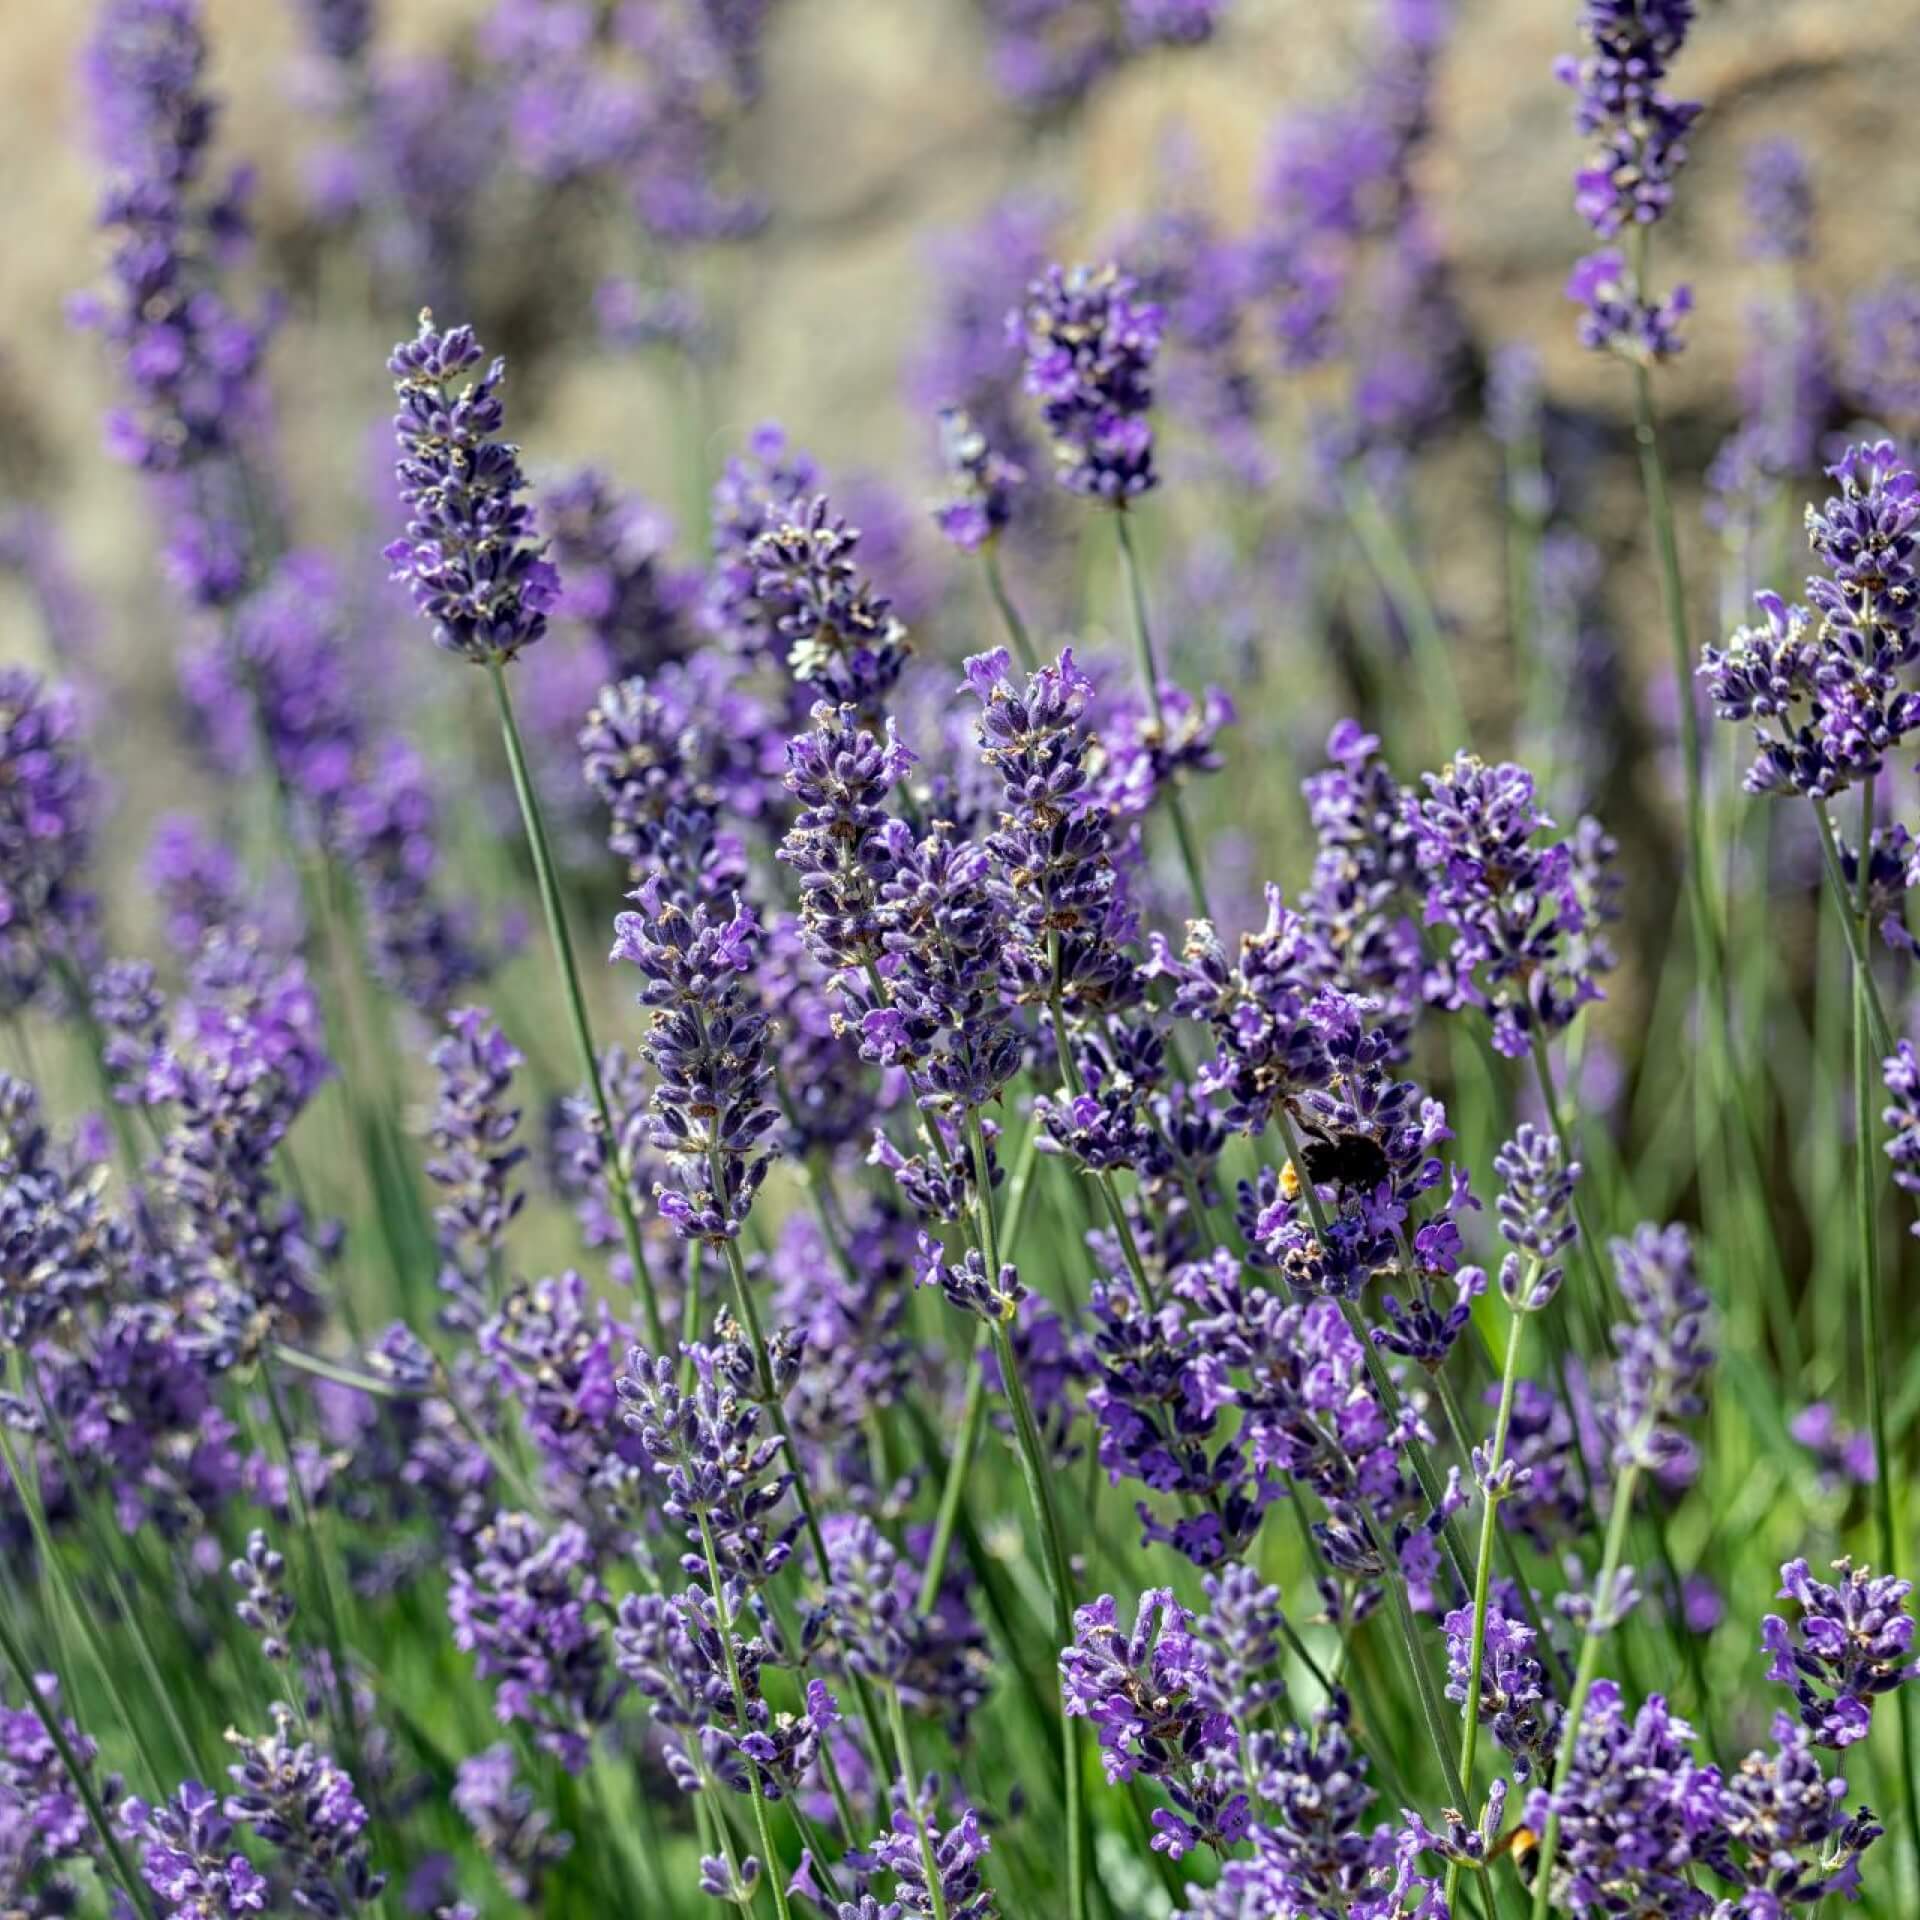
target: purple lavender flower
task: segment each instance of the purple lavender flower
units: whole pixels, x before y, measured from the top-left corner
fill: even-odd
[[[95,775],[78,742],[78,705],[68,690],[47,687],[23,668],[0,669],[0,1008],[13,1013],[41,992],[53,968],[90,972],[97,940],[97,904],[85,881],[100,800]]]
[[[1889,1134],[1885,1150],[1893,1166],[1893,1180],[1908,1193],[1920,1193],[1920,1058],[1911,1042],[1903,1039],[1883,1062],[1883,1075],[1890,1102],[1881,1115]],[[1920,1220],[1909,1231],[1920,1237]]]
[[[768,718],[758,702],[736,686],[731,665],[712,652],[601,688],[578,736],[582,773],[609,813],[608,845],[627,862],[636,882],[671,859],[681,867],[697,856],[700,876],[681,872],[676,884],[693,897],[724,898],[745,879],[744,851],[735,835],[717,829],[717,814],[751,818],[764,806],[763,757],[770,737]]]
[[[702,626],[737,651],[750,654],[774,651],[771,623],[755,592],[758,569],[749,555],[760,534],[798,510],[800,503],[818,491],[819,467],[805,451],[790,449],[783,429],[769,423],[754,430],[745,455],[730,457],[712,494],[712,559],[701,611]]]
[[[1089,762],[1095,747],[1086,713],[1095,689],[1068,649],[1017,686],[1004,648],[969,658],[965,683],[984,704],[976,728],[981,758],[1000,776],[1008,806],[986,841],[1008,925],[1001,975],[1016,999],[1028,1002],[1059,1001],[1068,1013],[1081,1017],[1122,1010],[1139,997],[1139,981],[1124,949],[1134,925],[1111,845],[1112,819],[1091,797]]]
[[[655,1200],[680,1237],[718,1245],[737,1237],[768,1165],[764,1144],[778,1117],[766,1103],[768,1017],[751,980],[761,928],[749,910],[737,903],[727,919],[700,901],[688,911],[655,875],[632,896],[639,910],[618,915],[613,957],[637,966],[644,980],[639,998],[652,1020],[640,1049],[659,1076],[650,1100],[653,1142],[667,1157],[676,1185],[656,1185]]]
[[[1889,1575],[1876,1576],[1844,1559],[1835,1562],[1836,1584],[1814,1580],[1804,1558],[1783,1566],[1781,1597],[1795,1600],[1802,1613],[1793,1625],[1772,1614],[1763,1621],[1762,1646],[1772,1656],[1767,1678],[1793,1689],[1802,1720],[1817,1745],[1841,1749],[1868,1736],[1875,1700],[1920,1676],[1920,1662],[1912,1661],[1914,1621],[1907,1609],[1912,1583]]]
[[[228,1771],[236,1789],[225,1798],[224,1814],[274,1847],[292,1880],[296,1904],[321,1914],[345,1914],[377,1904],[387,1878],[371,1866],[365,1833],[369,1817],[351,1779],[329,1755],[309,1741],[295,1741],[291,1734],[294,1711],[282,1702],[272,1706],[273,1733],[254,1737],[229,1732],[228,1737],[244,1757]]]
[[[1830,1896],[1859,1897],[1859,1859],[1884,1832],[1865,1806],[1848,1815],[1844,1810],[1846,1779],[1823,1774],[1815,1742],[1783,1713],[1774,1720],[1772,1751],[1755,1750],[1726,1778],[1719,1815],[1720,1832],[1713,1849],[1713,1871],[1746,1891],[1739,1905],[1749,1912],[1787,1911],[1796,1905],[1813,1908]]]
[[[397,344],[388,362],[400,406],[395,416],[400,501],[411,510],[405,536],[385,549],[397,579],[407,582],[418,611],[432,626],[436,643],[476,664],[506,662],[542,637],[560,582],[535,532],[516,446],[500,438],[506,415],[497,392],[505,376],[505,361],[496,359],[483,377],[457,385],[485,358],[470,326],[441,333],[423,311],[415,339]]]
[[[234,432],[254,409],[252,386],[263,346],[258,329],[238,317],[214,286],[215,269],[244,241],[249,174],[239,173],[215,195],[201,189],[217,113],[202,84],[206,53],[197,0],[112,0],[101,10],[84,63],[100,146],[111,176],[100,220],[116,237],[111,268],[117,302],[83,300],[75,309],[83,323],[99,327],[123,364],[131,405],[108,418],[109,442],[119,455],[151,472],[176,472],[231,450]]]
[[[941,409],[939,420],[942,459],[947,478],[947,496],[934,513],[935,523],[947,540],[964,553],[980,552],[1000,535],[1011,521],[1014,494],[1027,477],[1024,467],[994,449],[966,411],[952,406]]]
[[[526,1160],[526,1148],[513,1141],[522,1114],[510,1102],[515,1071],[523,1064],[522,1056],[482,1008],[467,1007],[450,1014],[445,1035],[435,1046],[430,1060],[439,1078],[439,1093],[430,1128],[434,1153],[425,1170],[445,1195],[434,1213],[441,1251],[456,1284],[443,1275],[442,1288],[486,1298],[498,1288],[497,1266],[502,1256],[506,1231],[524,1204],[525,1192],[513,1186],[513,1174]]]
[[[1249,1781],[1262,1805],[1252,1830],[1252,1857],[1228,1860],[1208,1904],[1196,1910],[1196,1920],[1227,1920],[1235,1913],[1357,1914],[1369,1883],[1378,1850],[1361,1824],[1377,1795],[1367,1781],[1368,1763],[1349,1732],[1350,1708],[1345,1694],[1336,1691],[1307,1726],[1292,1725],[1277,1733],[1260,1732],[1251,1741]]]
[[[1212,38],[1228,0],[1125,0],[1120,7],[1107,7],[1094,0],[981,0],[993,34],[992,67],[997,84],[1017,103],[1036,112],[1066,108],[1084,97],[1100,79],[1123,62],[1156,47],[1193,47]]]
[[[1087,1719],[1095,1730],[1108,1784],[1123,1784],[1139,1773],[1159,1779],[1177,1765],[1232,1739],[1228,1718],[1203,1699],[1207,1654],[1190,1632],[1191,1617],[1176,1603],[1169,1589],[1144,1592],[1131,1634],[1120,1629],[1115,1599],[1110,1595],[1075,1610],[1075,1644],[1061,1651],[1059,1664],[1065,1713]]]
[[[478,1330],[477,1348],[489,1364],[500,1392],[518,1403],[527,1429],[556,1487],[556,1499],[569,1504],[598,1536],[606,1534],[609,1515],[619,1518],[633,1505],[632,1485],[643,1453],[637,1442],[621,1431],[616,1383],[619,1360],[631,1342],[631,1331],[615,1318],[606,1300],[591,1300],[580,1274],[567,1272],[514,1286]]]
[[[812,957],[825,969],[859,972],[880,960],[887,923],[880,896],[900,856],[883,803],[913,762],[889,724],[883,739],[862,728],[856,708],[819,703],[812,711],[812,730],[788,741],[785,785],[799,805],[777,854],[793,870],[800,889],[802,931]]]
[[[833,1515],[825,1523],[828,1548],[828,1575],[821,1609],[805,1630],[809,1645],[824,1641],[841,1667],[898,1690],[905,1705],[919,1712],[939,1710],[956,1745],[964,1740],[969,1718],[986,1696],[991,1666],[984,1635],[969,1609],[966,1579],[950,1574],[933,1611],[922,1615],[918,1607],[919,1571],[866,1516]],[[923,1552],[929,1536],[921,1530],[908,1543]]]
[[[1378,1003],[1377,1023],[1403,1051],[1420,998],[1422,963],[1418,932],[1408,909],[1417,883],[1415,829],[1407,817],[1405,792],[1379,753],[1379,740],[1348,719],[1335,724],[1327,740],[1328,768],[1301,783],[1317,842],[1312,879],[1298,897],[1298,913],[1324,957],[1315,956],[1324,984]]]
[[[285,1590],[285,1558],[270,1546],[262,1529],[250,1530],[244,1555],[229,1563],[229,1576],[241,1590],[241,1597],[235,1604],[235,1614],[255,1635],[264,1659],[277,1664],[288,1661],[291,1651],[286,1638],[296,1610],[292,1595]]]
[[[936,1912],[921,1851],[923,1824],[931,1845],[933,1865],[949,1920],[994,1920],[994,1899],[979,1866],[992,1845],[973,1808],[964,1805],[953,1825],[940,1829],[936,1782],[930,1781],[911,1808],[896,1804],[889,1829],[875,1840],[870,1851],[880,1867],[894,1875],[894,1892],[902,1915],[928,1918]]]
[[[1579,1162],[1565,1162],[1558,1137],[1524,1122],[1496,1154],[1494,1166],[1503,1186],[1496,1207],[1501,1237],[1517,1250],[1504,1261],[1500,1278],[1501,1290],[1515,1311],[1538,1312],[1553,1299],[1565,1275],[1555,1258],[1579,1233],[1572,1200],[1583,1170]],[[1517,1256],[1524,1252],[1530,1268],[1523,1273]]]
[[[798,1515],[770,1525],[794,1477],[783,1464],[784,1441],[777,1432],[763,1432],[765,1383],[757,1379],[751,1354],[741,1347],[694,1345],[689,1351],[695,1375],[691,1392],[680,1390],[675,1362],[634,1347],[616,1383],[627,1426],[638,1436],[646,1459],[666,1488],[665,1517],[682,1523],[690,1544],[704,1545],[702,1522],[712,1535],[723,1579],[756,1593],[786,1565],[801,1526]],[[769,1353],[777,1372],[771,1390],[783,1395],[799,1367],[788,1342]],[[699,1577],[707,1577],[706,1561],[692,1552],[684,1564]],[[735,1362],[745,1356],[744,1378],[736,1377]]]
[[[637,496],[621,493],[605,476],[588,467],[544,489],[540,512],[563,583],[552,609],[555,617],[577,622],[593,640],[601,659],[604,680],[644,675],[692,650],[690,618],[699,587],[696,575],[670,567],[671,526],[662,513]]]
[[[460,1761],[451,1797],[454,1806],[474,1831],[476,1842],[512,1898],[537,1907],[544,1874],[572,1850],[573,1835],[552,1830],[551,1818],[538,1804],[531,1790],[517,1782],[513,1750],[503,1742]]]
[[[1564,1786],[1554,1791],[1538,1786],[1528,1797],[1522,1817],[1535,1830],[1544,1829],[1550,1815],[1559,1817],[1559,1848],[1553,1869],[1553,1895],[1579,1916],[1600,1916],[1609,1910],[1670,1915],[1676,1920],[1702,1920],[1714,1910],[1712,1900],[1689,1875],[1690,1866],[1708,1860],[1721,1809],[1721,1775],[1694,1757],[1692,1727],[1671,1714],[1663,1697],[1654,1694],[1630,1719],[1617,1684],[1602,1678],[1589,1693]]]
[[[62,1869],[86,1860],[99,1869],[99,1841],[73,1779],[33,1704],[13,1705],[0,1693],[0,1897],[29,1920],[71,1913],[80,1899],[79,1888]],[[77,1764],[91,1776],[99,1749],[71,1718],[60,1716],[60,1725]],[[59,1685],[51,1674],[39,1674],[34,1679],[40,1703],[50,1715],[60,1715]],[[98,1780],[109,1800],[118,1789],[117,1777]]]
[[[1584,307],[1577,326],[1581,342],[1592,350],[1610,352],[1635,363],[1652,366],[1674,357],[1684,348],[1680,327],[1693,305],[1690,287],[1677,286],[1662,300],[1642,293],[1620,250],[1607,248],[1585,257],[1576,264],[1567,281],[1566,296]]]
[[[1152,372],[1162,333],[1159,309],[1134,301],[1135,284],[1114,265],[1067,270],[1055,265],[1029,288],[1024,307],[1009,317],[1009,327],[1023,343],[1026,359],[1025,390],[1039,400],[1053,445],[1057,481],[1069,490],[1120,507],[1155,486],[1152,428],[1147,416],[1152,400]]]
[[[1804,261],[1810,254],[1814,205],[1813,189],[1806,154],[1795,140],[1776,136],[1752,143],[1745,154],[1744,202],[1748,228],[1748,251],[1755,259],[1785,262]]]
[[[1711,1299],[1695,1275],[1692,1245],[1685,1227],[1641,1224],[1630,1239],[1616,1239],[1610,1245],[1617,1283],[1633,1319],[1614,1330],[1618,1358],[1607,1412],[1615,1467],[1633,1466],[1665,1478],[1690,1478],[1696,1460],[1692,1444],[1673,1423],[1704,1411],[1702,1388],[1714,1361]]]
[[[45,1124],[37,1091],[28,1083],[0,1073],[0,1352],[27,1351],[47,1332],[76,1315],[87,1302],[115,1291],[131,1250],[126,1228],[114,1218],[104,1195],[106,1166],[84,1156],[73,1141],[55,1142]]]
[[[1851,339],[1847,367],[1850,387],[1858,393],[1872,417],[1907,428],[1920,413],[1920,283],[1896,275],[1855,300],[1851,312]]]
[[[605,1627],[597,1616],[605,1600],[585,1531],[568,1522],[547,1531],[525,1513],[501,1512],[475,1537],[472,1562],[454,1566],[448,1604],[456,1648],[475,1654],[478,1673],[494,1682],[497,1716],[532,1727],[536,1743],[574,1774],[587,1766],[594,1732],[610,1718],[624,1685],[611,1670]]]
[[[1721,718],[1752,721],[1759,751],[1744,780],[1750,793],[1799,793],[1825,799],[1878,773],[1887,752],[1920,725],[1920,698],[1900,678],[1920,657],[1920,482],[1892,442],[1852,446],[1829,472],[1840,491],[1806,516],[1810,542],[1827,569],[1806,583],[1811,608],[1787,605],[1770,592],[1755,595],[1766,625],[1737,630],[1724,649],[1708,647],[1700,669]]]
[[[1823,1401],[1811,1403],[1794,1415],[1787,1425],[1790,1436],[1813,1454],[1822,1488],[1833,1492],[1850,1485],[1869,1486],[1877,1477],[1877,1467],[1871,1435],[1863,1430],[1850,1430],[1841,1425],[1832,1406]]]
[[[785,646],[784,661],[797,682],[835,704],[854,705],[870,728],[882,725],[885,703],[900,678],[910,651],[905,630],[888,602],[860,572],[857,557],[861,532],[835,513],[826,495],[792,501],[783,512],[769,517],[744,550],[744,566],[751,572],[756,624]]]
[[[929,335],[909,370],[909,395],[916,414],[945,416],[950,409],[963,416],[994,457],[1027,475],[1033,470],[1033,436],[1017,401],[1021,359],[1018,342],[1009,339],[1005,317],[1047,267],[1057,211],[1049,201],[1017,195],[995,202],[976,226],[938,239],[929,265],[936,289]],[[1020,526],[1042,512],[1044,504],[1028,491],[1021,504]]]
[[[172,1798],[156,1806],[133,1796],[118,1808],[119,1822],[138,1845],[141,1877],[169,1916],[195,1920],[204,1915],[241,1915],[269,1910],[270,1885],[234,1843],[234,1823],[221,1809],[218,1794],[197,1780],[186,1780]]]
[[[1549,1770],[1558,1745],[1561,1709],[1548,1697],[1546,1671],[1534,1652],[1537,1635],[1495,1606],[1487,1610],[1479,1699],[1475,1710],[1502,1749],[1513,1757],[1514,1780],[1524,1784],[1536,1769]],[[1443,1622],[1448,1640],[1447,1699],[1465,1704],[1470,1676],[1474,1612],[1470,1607],[1450,1612]]]
[[[1001,903],[990,884],[991,855],[939,823],[916,844],[895,822],[891,868],[881,885],[884,1004],[876,1003],[854,982],[847,997],[859,1006],[862,1055],[907,1072],[921,1108],[935,1112],[978,1110],[988,1105],[1019,1070],[1023,1046],[1002,1005],[998,982],[1006,932]]]
[[[200,1306],[218,1319],[232,1313],[249,1325],[265,1310],[305,1321],[317,1313],[322,1244],[300,1205],[281,1193],[275,1164],[278,1150],[294,1122],[331,1072],[319,1004],[300,962],[279,960],[246,934],[214,933],[196,962],[189,993],[177,1003],[170,1042],[156,1054],[146,1077],[145,1101],[165,1113],[165,1131],[152,1174],[157,1210],[182,1281],[200,1291]]]
[[[1462,753],[1444,771],[1425,775],[1426,797],[1408,796],[1407,812],[1416,834],[1415,855],[1426,885],[1425,923],[1451,934],[1447,952],[1428,973],[1427,997],[1454,1010],[1470,1004],[1490,1013],[1494,1047],[1510,1056],[1524,1056],[1536,1034],[1544,1039],[1567,1028],[1584,1004],[1603,997],[1598,978],[1614,965],[1604,926],[1615,915],[1612,842],[1593,822],[1583,820],[1572,838],[1536,844],[1555,825],[1538,805],[1532,776],[1513,763],[1492,766]]]

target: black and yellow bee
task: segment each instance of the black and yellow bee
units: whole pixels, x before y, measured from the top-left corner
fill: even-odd
[[[1301,1144],[1301,1154],[1307,1174],[1316,1184],[1337,1184],[1356,1193],[1370,1194],[1390,1177],[1390,1166],[1383,1145],[1371,1136],[1356,1132],[1333,1133],[1310,1125],[1307,1138]]]
[[[1495,1842],[1488,1855],[1490,1863],[1509,1855],[1524,1885],[1532,1888],[1538,1875],[1540,1838],[1537,1832],[1523,1823],[1510,1829]]]

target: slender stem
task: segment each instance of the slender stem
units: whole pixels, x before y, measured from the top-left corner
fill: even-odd
[[[1131,533],[1130,517],[1123,505],[1114,516],[1131,609],[1139,672],[1158,742],[1164,745],[1169,736],[1141,565]],[[1176,775],[1166,786],[1165,798],[1196,914],[1203,919],[1212,920],[1198,847],[1185,813]]]
[[[947,1909],[933,1844],[919,1795],[908,1730],[897,1686],[889,1685],[886,1690],[887,1710],[902,1787],[914,1819],[933,1920],[947,1920]]]
[[[734,1645],[733,1622],[708,1511],[702,1506],[696,1513],[728,1679],[732,1690],[737,1723],[743,1731],[749,1727],[747,1699]],[[760,1771],[755,1761],[747,1759],[748,1780],[768,1881],[773,1890],[776,1909],[781,1920],[790,1920],[782,1873],[774,1847]]]
[[[1461,1779],[1470,1800],[1462,1810],[1470,1825],[1475,1822],[1475,1763],[1480,1714],[1480,1700],[1494,1545],[1498,1529],[1497,1477],[1505,1454],[1518,1377],[1525,1317],[1516,1310],[1510,1313],[1507,1349],[1492,1444],[1487,1459],[1482,1495],[1481,1525],[1475,1573],[1473,1621],[1459,1768]],[[1451,1910],[1457,1890],[1461,1864],[1457,1860],[1449,1864],[1445,1895]],[[1526,1284],[1529,1292],[1539,1275],[1541,1263],[1536,1259]]]
[[[1424,696],[1435,718],[1452,737],[1446,751],[1463,750],[1472,742],[1470,728],[1451,667],[1448,643],[1432,601],[1401,535],[1373,489],[1355,474],[1349,474],[1341,490],[1350,526],[1408,638]]]
[[[1878,1230],[1878,1141],[1875,1090],[1879,1083],[1869,1007],[1870,965],[1855,967],[1853,987],[1853,1071],[1855,1106],[1855,1194],[1858,1237],[1857,1300],[1863,1349],[1868,1419],[1875,1460],[1873,1495],[1878,1552],[1884,1573],[1900,1572],[1894,1484],[1897,1469],[1888,1422]],[[1856,857],[1857,889],[1849,921],[1857,927],[1862,955],[1870,938],[1869,863],[1875,790],[1869,781],[1862,786],[1859,848]],[[1915,1728],[1910,1707],[1904,1701],[1900,1712],[1902,1793],[1911,1846],[1920,1846],[1920,1780],[1916,1776]]]
[[[1024,669],[1030,674],[1038,670],[1040,659],[1028,629],[1005,585],[995,542],[990,540],[983,551],[984,565],[989,589],[999,614]]]
[[[57,1705],[50,1707],[41,1691],[40,1680],[16,1634],[8,1606],[0,1603],[0,1649],[28,1705],[39,1720],[87,1812],[104,1853],[136,1910],[147,1920],[155,1920],[155,1909],[148,1889],[131,1864],[88,1771],[79,1760],[68,1737]]]
[[[1893,1033],[1872,969],[1866,932],[1849,893],[1827,802],[1819,797],[1812,803],[1821,840],[1824,867],[1836,903],[1856,983],[1864,990],[1868,1025],[1876,1053],[1883,1058],[1894,1051]],[[1861,849],[1860,870],[1865,871],[1865,848]]]
[[[1600,1572],[1561,1732],[1551,1791],[1555,1802],[1564,1791],[1571,1771],[1587,1698],[1596,1677],[1601,1644],[1613,1624],[1610,1614],[1640,1474],[1639,1467],[1630,1464],[1619,1471],[1614,1482],[1613,1503]],[[1561,1829],[1557,1813],[1551,1812],[1541,1838],[1531,1920],[1547,1920],[1551,1909],[1552,1873]]]
[[[984,1354],[991,1342],[990,1334],[983,1326],[969,1366],[959,1434],[951,1454],[918,1595],[917,1611],[925,1618],[936,1606],[959,1517],[970,1467],[984,1424],[987,1403]]]
[[[602,1130],[607,1193],[618,1218],[654,1352],[667,1352],[666,1334],[656,1289],[646,1256],[619,1147],[619,1139],[603,1081],[557,877],[536,792],[530,774],[501,662],[490,656],[488,668],[513,781],[580,1062]]]
[[[95,1489],[85,1484],[37,1367],[28,1362],[25,1367],[47,1433],[55,1449],[67,1485],[88,1526],[92,1547],[124,1624],[132,1637],[137,1657],[176,1746],[178,1758],[191,1769],[195,1761],[195,1746],[185,1727],[150,1634],[146,1609],[138,1604],[124,1572]],[[131,1729],[157,1785],[164,1789],[167,1777],[160,1772],[137,1722]],[[46,1524],[36,1488],[34,1501],[43,1532]],[[70,1588],[73,1605],[78,1609],[82,1597]],[[44,1556],[53,1545],[49,1537],[41,1547]]]
[[[1013,1422],[1025,1488],[1042,1543],[1057,1646],[1064,1648],[1072,1640],[1072,1572],[1051,1490],[1051,1481],[1038,1428],[1005,1322],[995,1322],[991,1333]],[[1077,1721],[1061,1712],[1063,1788],[1068,1835],[1068,1910],[1073,1920],[1085,1920],[1087,1908],[1088,1848],[1079,1764]],[[978,1175],[976,1182],[984,1254],[992,1276],[999,1273],[999,1246],[984,1135],[977,1110],[969,1109],[965,1121]]]
[[[1581,1294],[1589,1337],[1594,1340],[1598,1352],[1605,1352],[1609,1344],[1606,1283],[1590,1221],[1579,1184],[1575,1185],[1572,1204],[1588,1284]],[[1531,1059],[1549,1124],[1560,1149],[1563,1165],[1572,1166],[1579,1158],[1557,1086],[1545,1037],[1537,1027],[1531,1032]]]
[[[24,1473],[4,1420],[0,1420],[0,1461],[24,1511],[46,1577],[78,1627],[113,1710],[130,1735],[155,1787],[164,1792],[168,1777],[148,1743],[142,1718],[134,1713],[119,1684],[117,1665],[97,1619],[78,1589],[53,1538],[37,1486]],[[72,1674],[60,1674],[71,1705],[78,1705]]]

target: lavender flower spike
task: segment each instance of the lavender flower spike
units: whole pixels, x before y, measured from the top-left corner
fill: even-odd
[[[464,378],[483,362],[483,352],[470,326],[437,332],[430,312],[422,311],[417,337],[397,345],[387,363],[396,385],[399,499],[411,510],[405,536],[384,550],[398,580],[407,583],[419,612],[432,623],[436,643],[476,664],[509,660],[543,636],[560,580],[537,536],[516,446],[500,437],[505,415],[498,393],[506,363],[498,358],[477,381]]]
[[[1914,1619],[1907,1609],[1912,1582],[1855,1568],[1848,1559],[1836,1561],[1837,1584],[1814,1580],[1804,1558],[1783,1565],[1781,1597],[1794,1599],[1803,1611],[1794,1628],[1779,1616],[1768,1615],[1763,1623],[1762,1646],[1772,1656],[1768,1678],[1793,1690],[1803,1722],[1817,1745],[1840,1749],[1868,1736],[1874,1699],[1920,1677],[1920,1662],[1913,1661]]]

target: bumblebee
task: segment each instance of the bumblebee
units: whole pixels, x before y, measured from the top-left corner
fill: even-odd
[[[1509,1854],[1523,1884],[1530,1888],[1534,1886],[1538,1875],[1540,1838],[1537,1832],[1523,1823],[1510,1829],[1495,1842],[1488,1855],[1489,1863]]]
[[[1316,1184],[1331,1183],[1358,1193],[1371,1193],[1390,1178],[1391,1169],[1384,1149],[1378,1140],[1361,1133],[1332,1134],[1314,1127],[1300,1146],[1306,1173]]]

